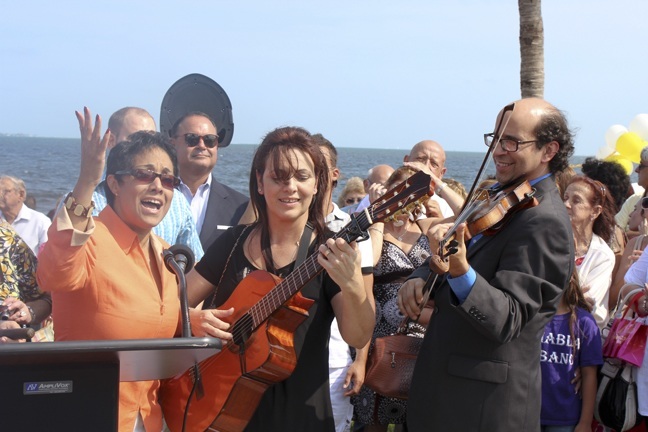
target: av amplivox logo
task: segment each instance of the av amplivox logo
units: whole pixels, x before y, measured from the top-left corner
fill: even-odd
[[[23,395],[47,394],[72,393],[73,389],[73,381],[49,381],[47,382],[27,382],[23,384]]]

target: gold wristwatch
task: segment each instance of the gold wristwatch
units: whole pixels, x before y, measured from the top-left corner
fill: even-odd
[[[64,204],[65,208],[73,214],[80,217],[91,217],[96,204],[92,200],[90,206],[86,208],[86,207],[76,202],[75,198],[72,195],[72,193],[69,193],[64,200]]]

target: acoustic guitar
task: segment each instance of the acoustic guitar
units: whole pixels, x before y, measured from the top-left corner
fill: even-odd
[[[187,431],[211,431],[234,432],[243,430],[254,413],[265,391],[271,386],[288,378],[294,370],[297,361],[293,337],[295,330],[308,318],[308,310],[315,301],[302,296],[299,292],[305,285],[323,270],[317,259],[318,252],[308,257],[284,279],[263,271],[252,272],[240,282],[230,297],[219,309],[234,307],[235,314],[228,319],[233,339],[217,354],[201,362],[181,375],[162,381],[160,393],[160,401],[168,427],[172,432]],[[343,238],[348,242],[367,236],[366,229],[375,222],[388,220],[405,211],[411,211],[422,199],[432,195],[434,189],[429,175],[420,171],[372,203],[367,209],[352,216],[351,220],[334,238]]]

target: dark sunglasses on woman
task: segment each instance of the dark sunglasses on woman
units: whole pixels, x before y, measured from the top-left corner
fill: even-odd
[[[155,172],[151,170],[145,169],[131,169],[133,170],[117,171],[114,175],[129,175],[134,176],[135,180],[139,181],[143,183],[152,183],[155,179],[159,176],[162,186],[168,189],[174,189],[180,185],[180,179],[172,174],[163,174]]]

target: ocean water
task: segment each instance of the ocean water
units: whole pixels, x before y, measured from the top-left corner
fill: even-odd
[[[44,213],[55,207],[58,199],[68,193],[74,185],[79,174],[80,160],[80,139],[41,138],[27,137],[10,137],[0,136],[0,175],[7,174],[20,178],[25,181],[28,192],[36,197],[36,209]],[[371,167],[380,164],[386,164],[395,168],[401,165],[408,150],[384,149],[338,148],[338,165],[343,176],[334,194],[336,200],[347,179],[354,176],[364,178]],[[215,177],[223,183],[247,195],[248,191],[250,166],[256,145],[248,144],[232,144],[227,147],[219,150],[219,157],[214,172]],[[484,153],[474,152],[456,152],[448,151],[446,164],[447,170],[446,177],[454,178],[469,188],[482,162]],[[573,157],[572,164],[580,164],[586,157]],[[494,169],[491,162],[486,172],[493,173]]]

